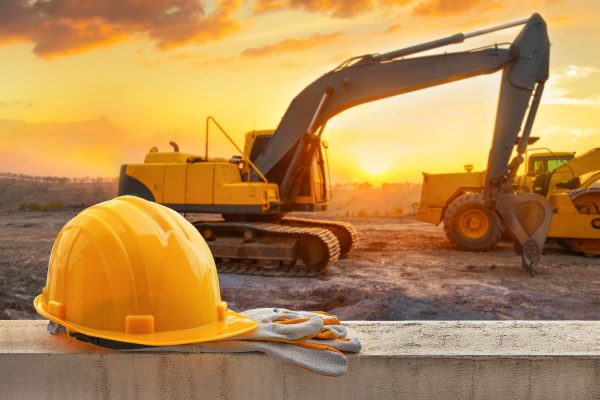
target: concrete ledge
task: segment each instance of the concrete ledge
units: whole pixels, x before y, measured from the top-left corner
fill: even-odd
[[[47,334],[45,321],[0,321],[0,399],[34,398],[39,399],[196,399],[413,399],[600,399],[600,322],[513,322],[509,321],[479,322],[348,322],[352,335],[360,338],[364,348],[362,354],[350,356],[349,372],[341,378],[323,377],[294,366],[285,365],[259,354],[223,355],[219,354],[122,354]]]

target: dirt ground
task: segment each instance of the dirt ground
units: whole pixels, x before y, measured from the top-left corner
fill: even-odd
[[[401,320],[568,319],[583,320],[600,319],[600,258],[586,258],[568,254],[557,246],[548,244],[538,275],[531,277],[523,271],[509,244],[503,244],[493,251],[485,253],[460,252],[446,242],[442,228],[418,222],[412,217],[398,218],[344,218],[356,226],[361,234],[361,242],[350,258],[338,261],[326,274],[317,278],[280,278],[221,274],[220,279],[222,296],[234,310],[268,306],[277,306],[295,309],[316,309],[330,311],[347,320]],[[34,297],[45,283],[48,259],[55,235],[74,212],[12,212],[0,212],[0,319],[17,319],[38,318],[31,304]]]

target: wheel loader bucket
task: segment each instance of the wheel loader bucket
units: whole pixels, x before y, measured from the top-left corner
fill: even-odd
[[[546,198],[540,195],[532,193],[517,194],[508,193],[500,195],[496,208],[498,213],[506,226],[515,238],[515,250],[522,258],[522,267],[533,276],[536,267],[541,257],[544,244],[551,224],[553,211],[551,204]]]

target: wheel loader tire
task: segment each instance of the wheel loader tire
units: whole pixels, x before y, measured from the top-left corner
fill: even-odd
[[[468,193],[460,196],[450,203],[446,210],[444,221],[444,229],[446,236],[450,242],[461,249],[471,251],[483,251],[491,249],[502,239],[503,233],[503,228],[501,222],[494,212],[490,210],[485,206],[482,194],[476,193]]]

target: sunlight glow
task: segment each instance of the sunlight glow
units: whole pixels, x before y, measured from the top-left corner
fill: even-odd
[[[252,2],[224,1],[193,2],[197,14],[186,16],[176,0],[168,0],[140,15],[114,19],[114,10],[101,4],[119,4],[118,0],[99,2],[89,2],[92,18],[65,8],[48,20],[48,26],[15,22],[14,30],[0,31],[0,70],[3,88],[0,94],[0,171],[57,176],[117,176],[122,163],[140,163],[151,146],[170,151],[169,141],[174,140],[184,152],[203,154],[205,118],[213,115],[241,147],[247,130],[276,128],[291,102],[308,84],[350,57],[394,50],[461,32],[469,32],[527,16],[532,12],[529,2],[508,1],[506,7],[481,7],[485,2],[445,2],[437,0],[383,1],[270,1],[273,10],[256,13]],[[328,123],[323,138],[328,141],[332,182],[422,182],[422,172],[437,173],[463,171],[463,164],[475,164],[475,171],[485,168],[492,138],[501,74],[497,72],[362,104],[334,116]],[[549,79],[531,135],[541,137],[537,146],[582,154],[600,143],[600,52],[596,50],[599,25],[598,1],[537,1],[536,10],[546,18],[553,43]],[[518,27],[420,55],[462,51],[514,40]],[[238,152],[215,130],[210,139],[210,156],[228,158]],[[168,22],[181,17],[185,25]],[[26,12],[19,21],[31,21]],[[71,30],[53,29],[68,24]],[[136,4],[152,4],[147,0],[139,0]]]
[[[367,154],[362,154],[358,156],[358,162],[361,167],[368,175],[373,176],[380,176],[390,171],[393,162],[386,157],[382,157],[377,154],[369,153]]]

